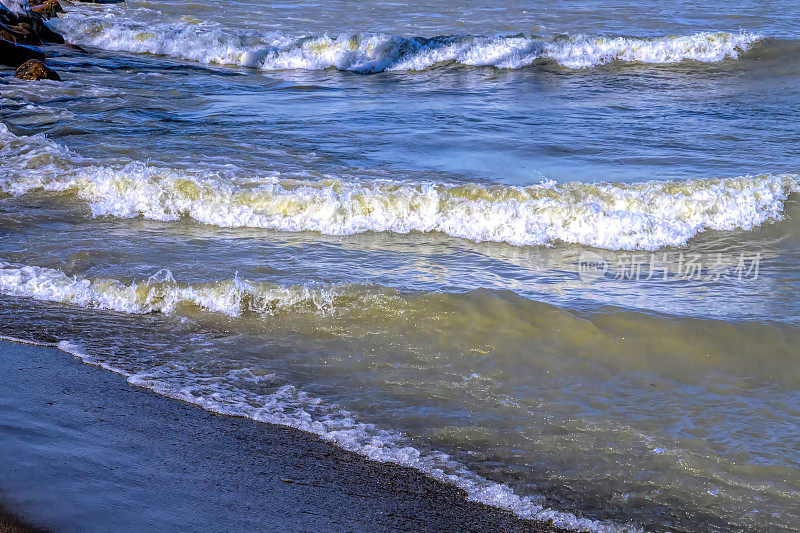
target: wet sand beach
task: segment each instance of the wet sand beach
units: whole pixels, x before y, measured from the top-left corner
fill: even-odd
[[[556,531],[551,527],[520,519],[499,510],[466,501],[461,492],[410,469],[368,461],[302,432],[238,417],[215,415],[191,405],[165,398],[126,383],[123,377],[85,364],[56,349],[1,341],[0,350],[0,448],[6,451],[0,462],[0,505],[26,522],[52,531],[242,531],[290,530],[341,531],[363,530],[466,531]],[[14,519],[4,518],[2,530],[14,531]]]
[[[32,533],[38,530],[19,522],[17,518],[6,511],[0,508],[0,531],[7,533]]]

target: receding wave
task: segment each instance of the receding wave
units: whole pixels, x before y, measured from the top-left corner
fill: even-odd
[[[189,217],[199,222],[222,227],[247,227],[291,231],[313,231],[329,235],[345,235],[369,232],[438,232],[475,241],[505,242],[514,245],[548,245],[561,242],[581,244],[610,249],[655,249],[667,246],[680,246],[706,230],[748,230],[768,221],[782,219],[786,199],[798,189],[798,175],[790,174],[673,181],[649,181],[629,184],[544,182],[526,187],[496,185],[417,183],[383,180],[292,180],[272,177],[237,179],[211,172],[197,173],[132,163],[117,167],[95,165],[42,136],[16,136],[0,123],[0,154],[4,158],[0,173],[0,191],[17,196],[35,190],[56,192],[71,191],[88,204],[95,216],[137,217],[166,221]]]
[[[394,463],[420,470],[435,478],[463,489],[471,500],[503,508],[525,518],[548,520],[561,527],[584,531],[637,531],[632,527],[620,527],[544,507],[539,499],[516,495],[507,485],[495,483],[477,475],[442,452],[423,452],[413,447],[401,433],[382,429],[355,419],[353,414],[287,384],[274,374],[263,375],[244,368],[219,376],[203,376],[176,371],[175,364],[131,373],[88,354],[72,343],[64,341],[57,346],[85,361],[125,375],[130,383],[151,389],[160,394],[195,404],[209,411],[292,427],[315,434],[338,446],[377,461]],[[70,277],[59,270],[35,266],[10,264],[0,261],[0,293],[90,308],[137,314],[153,312],[172,313],[183,305],[198,306],[207,310],[238,316],[245,312],[274,313],[280,309],[310,309],[321,314],[331,310],[336,290],[324,291],[253,283],[237,279],[193,286],[177,283],[168,270],[162,270],[147,281],[125,284],[117,280]],[[255,381],[272,391],[255,393],[236,385],[242,381]],[[352,288],[352,299],[361,291],[369,298],[371,291]],[[1,335],[2,340],[26,341]]]
[[[500,355],[495,371],[507,372],[505,357],[527,359],[533,351],[549,354],[566,364],[585,364],[598,357],[609,371],[634,372],[663,363],[681,376],[686,368],[710,368],[722,375],[746,375],[757,381],[780,378],[790,391],[800,376],[786,366],[786,356],[798,342],[797,328],[753,322],[732,324],[724,321],[661,316],[631,311],[577,313],[501,291],[472,291],[465,293],[409,292],[373,285],[325,285],[314,288],[288,287],[242,279],[181,283],[164,269],[148,279],[135,282],[67,275],[58,269],[0,262],[0,294],[87,308],[137,314],[158,312],[201,327],[216,322],[215,313],[238,317],[224,329],[250,334],[255,326],[260,333],[280,339],[295,334],[345,340],[348,351],[355,345],[368,354],[391,348],[387,359],[393,367],[400,353],[457,361],[469,381],[477,357]],[[214,365],[213,371],[179,357],[160,359],[117,357],[89,341],[90,353],[64,342],[61,347],[86,361],[127,375],[130,382],[217,412],[290,426],[314,433],[339,446],[376,460],[411,466],[467,490],[472,499],[508,509],[526,518],[553,519],[558,526],[602,531],[607,525],[544,508],[544,500],[516,495],[508,487],[483,479],[442,453],[418,449],[401,432],[382,429],[287,382],[271,367]],[[715,458],[713,471],[701,469],[700,483],[714,482],[722,487],[715,502],[737,498],[740,490],[755,491],[734,460]],[[673,456],[683,470],[693,472],[708,459],[703,452],[679,453],[675,443],[625,428],[643,455]],[[774,420],[761,418],[755,426],[719,421],[737,436],[717,441],[717,445],[757,450]],[[789,442],[773,443],[762,459],[777,467],[794,468]],[[788,502],[797,495],[780,485],[756,489]],[[13,335],[17,319],[25,331],[33,331],[23,314],[18,319],[12,316],[4,330]],[[487,350],[487,336],[503,342]],[[602,430],[617,433],[622,429],[616,423]],[[13,309],[31,302],[8,300]],[[674,495],[676,478],[664,494]],[[441,343],[430,354],[424,347]]]
[[[571,69],[587,68],[616,61],[644,63],[675,63],[687,60],[715,62],[736,58],[762,37],[755,33],[701,32],[688,35],[650,38],[588,36],[584,35],[564,36],[549,40],[527,35],[495,36],[466,36],[408,37],[371,33],[354,33],[295,37],[276,32],[266,33],[240,32],[192,19],[163,23],[145,23],[108,14],[94,15],[81,13],[69,15],[55,21],[59,29],[70,41],[109,50],[163,55],[203,63],[241,66],[270,71],[295,69],[314,70],[333,68],[364,73],[423,70],[442,63],[454,63],[467,66],[490,66],[508,69],[518,69],[549,62]]]

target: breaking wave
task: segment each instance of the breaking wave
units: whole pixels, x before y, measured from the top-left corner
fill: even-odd
[[[605,532],[638,530],[583,518],[544,507],[541,499],[516,495],[507,485],[496,483],[475,474],[443,452],[423,452],[413,447],[402,433],[382,429],[356,419],[353,414],[285,383],[275,374],[263,375],[244,368],[213,376],[198,375],[174,363],[132,373],[88,354],[70,342],[63,341],[56,346],[88,363],[125,375],[130,383],[150,389],[159,394],[191,403],[213,412],[291,427],[317,435],[328,442],[376,461],[398,464],[416,469],[465,491],[469,499],[511,511],[521,517],[544,521],[552,520],[554,525],[573,530]],[[177,283],[166,269],[144,282],[125,284],[117,280],[70,277],[59,270],[34,266],[10,264],[0,261],[0,294],[27,297],[45,301],[138,314],[156,311],[170,314],[179,306],[188,304],[231,315],[238,315],[246,304],[249,310],[273,313],[276,309],[309,306],[319,313],[331,308],[333,293],[294,287],[287,288],[238,280],[202,284],[194,287]],[[257,382],[260,393],[240,387],[243,381]],[[1,335],[0,340],[31,342]]]
[[[675,63],[687,60],[715,62],[736,58],[762,37],[755,33],[701,32],[688,35],[650,38],[589,36],[583,35],[564,36],[549,40],[523,34],[506,36],[469,36],[405,37],[376,33],[350,33],[338,35],[290,36],[278,32],[260,33],[236,31],[188,17],[171,23],[146,23],[119,17],[112,13],[94,14],[78,13],[52,21],[70,42],[116,51],[157,54],[201,63],[250,67],[268,71],[300,69],[307,70],[334,69],[368,73],[387,71],[419,71],[447,62],[468,66],[489,66],[507,69],[518,69],[541,63],[554,63],[569,69],[587,68],[616,61],[644,63]]]
[[[194,286],[176,282],[169,270],[160,270],[146,281],[126,283],[113,279],[88,279],[69,276],[60,270],[35,266],[19,266],[0,261],[0,292],[18,296],[31,297],[39,300],[69,304],[87,308],[101,309],[133,314],[143,314],[155,312],[170,314],[182,306],[192,306],[233,317],[237,317],[247,312],[270,315],[286,311],[309,311],[325,314],[333,311],[336,299],[358,291],[348,291],[346,287],[310,287],[302,285],[286,286],[235,279],[198,284]]]
[[[0,153],[4,162],[0,170],[0,191],[16,196],[35,190],[57,192],[70,191],[89,205],[94,216],[137,217],[166,221],[189,217],[199,222],[220,227],[247,227],[291,231],[313,231],[328,235],[345,235],[369,232],[438,232],[475,241],[505,242],[514,245],[549,245],[562,242],[612,249],[651,250],[667,246],[680,246],[706,230],[748,230],[768,221],[782,219],[785,201],[798,187],[798,175],[791,174],[671,181],[650,181],[627,184],[545,182],[525,187],[496,185],[417,183],[383,180],[297,180],[266,177],[244,181],[212,172],[196,173],[132,163],[115,167],[95,165],[42,136],[16,136],[0,123]]]

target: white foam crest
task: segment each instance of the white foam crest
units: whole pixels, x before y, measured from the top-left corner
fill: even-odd
[[[241,416],[254,420],[293,428],[316,435],[336,446],[375,461],[400,465],[418,470],[438,480],[465,490],[468,500],[493,506],[509,511],[522,518],[552,522],[555,526],[570,530],[604,533],[642,531],[634,526],[613,524],[580,517],[545,507],[538,498],[517,495],[506,485],[490,481],[474,473],[442,452],[424,452],[412,446],[404,435],[357,420],[353,414],[291,385],[281,385],[278,377],[272,374],[261,376],[248,369],[237,369],[218,376],[197,375],[178,364],[168,364],[148,371],[130,372],[90,355],[71,342],[63,341],[57,344],[59,349],[86,362],[123,375],[131,384],[149,389],[161,395],[193,404],[212,412],[226,415]],[[239,383],[255,381],[259,387],[271,389],[254,392]]]
[[[329,235],[345,235],[369,232],[440,232],[458,238],[523,245],[548,245],[560,242],[581,244],[609,249],[652,250],[667,246],[680,246],[706,230],[748,230],[768,221],[781,219],[786,198],[798,188],[798,176],[793,174],[671,181],[649,181],[629,184],[541,183],[526,187],[411,183],[391,181],[289,180],[269,177],[238,187],[231,179],[211,173],[191,173],[133,163],[117,168],[81,165],[66,149],[41,137],[17,137],[0,124],[0,155],[5,159],[0,171],[0,190],[17,195],[33,190],[73,191],[88,204],[95,216],[137,217],[166,221],[189,217],[206,224],[224,227],[250,227],[289,231],[313,231]]]
[[[267,316],[291,310],[296,311],[306,310],[322,314],[333,313],[338,292],[347,289],[332,286],[316,288],[300,285],[286,286],[235,279],[194,285],[178,284],[167,269],[160,271],[146,281],[126,284],[114,279],[89,279],[70,276],[59,270],[36,266],[10,264],[0,261],[0,293],[33,298],[44,301],[61,303],[133,314],[143,314],[155,312],[170,314],[180,305],[191,305],[209,311],[237,317],[246,312]]]
[[[579,35],[553,41],[546,41],[523,37],[474,38],[440,47],[426,47],[391,66],[389,70],[423,70],[441,62],[450,61],[471,66],[494,66],[499,68],[516,69],[523,68],[539,62],[551,61],[570,69],[588,68],[616,61],[656,64],[677,63],[686,60],[706,62],[718,62],[728,59],[737,59],[740,51],[747,49],[761,37],[753,33],[701,32],[689,35],[646,39],[625,37],[609,38]]]
[[[528,36],[448,36],[429,38],[412,38],[376,33],[348,33],[339,35],[291,36],[276,32],[260,33],[236,31],[211,22],[200,22],[193,19],[170,22],[147,23],[109,12],[100,14],[72,13],[53,21],[69,41],[88,46],[94,46],[108,50],[156,54],[208,64],[223,64],[271,70],[314,70],[331,68],[369,73],[390,70],[422,70],[443,62],[453,62],[464,65],[519,69],[540,62],[555,62],[566,68],[580,69],[617,61],[648,63],[673,63],[689,60],[712,62],[738,58],[739,52],[747,49],[761,37],[754,33],[702,32],[681,36],[649,38],[620,37],[612,38],[579,35],[549,40]]]
[[[0,341],[5,341],[12,342],[34,346],[51,347],[56,347],[60,344],[57,342],[49,342],[33,340],[4,335],[0,335]]]
[[[436,479],[466,490],[469,500],[495,506],[510,511],[523,518],[548,521],[567,529],[602,532],[637,531],[631,527],[621,527],[546,508],[537,498],[518,496],[510,487],[484,479],[441,452],[423,452],[413,447],[401,433],[382,429],[356,419],[353,414],[289,385],[282,385],[278,375],[259,373],[247,368],[231,370],[221,375],[200,375],[175,363],[144,371],[134,372],[126,371],[106,360],[90,356],[70,342],[62,341],[56,347],[89,363],[126,376],[131,384],[151,389],[158,394],[194,404],[215,413],[247,417],[254,420],[286,426],[314,434],[339,447],[375,461],[397,464],[420,470]],[[206,292],[189,287],[177,288],[172,274],[167,270],[159,271],[145,283],[126,285],[114,280],[92,280],[70,277],[57,270],[33,266],[13,265],[0,260],[0,293],[127,313],[170,312],[184,299],[212,310],[233,314],[242,301],[242,288],[250,285],[237,279],[224,290]],[[54,343],[38,343],[1,335],[2,340],[50,346]],[[290,304],[299,300],[296,295],[288,299]]]
[[[71,42],[110,50],[163,55],[207,64],[212,63],[231,65],[254,66],[258,57],[287,43],[287,39],[277,32],[263,34],[231,31],[212,23],[199,23],[182,20],[171,23],[151,23],[122,18],[111,12],[96,14],[73,12],[51,20],[51,24]]]

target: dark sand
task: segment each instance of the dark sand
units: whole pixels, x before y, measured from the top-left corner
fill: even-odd
[[[0,509],[0,532],[5,533],[32,533],[38,531],[36,529],[19,522],[16,517],[12,516],[2,509]]]
[[[189,404],[169,399],[127,384],[123,377],[82,363],[57,349],[0,341],[0,507],[27,524],[55,531],[260,531],[271,530],[338,531],[555,531],[550,526],[524,520],[494,508],[466,501],[462,492],[411,469],[369,461],[299,431],[236,417],[215,415]],[[0,532],[9,519],[0,509]]]

